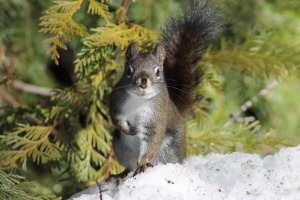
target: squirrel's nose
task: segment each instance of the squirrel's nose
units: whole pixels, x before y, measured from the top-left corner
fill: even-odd
[[[139,87],[143,89],[147,88],[148,84],[147,83],[147,78],[141,78],[139,82]]]

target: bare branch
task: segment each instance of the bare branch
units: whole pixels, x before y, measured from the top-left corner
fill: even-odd
[[[12,106],[17,108],[22,106],[21,104],[9,95],[6,91],[1,88],[0,89],[0,97],[4,100],[12,105]],[[37,117],[29,113],[25,113],[25,116],[31,121],[39,125],[43,124],[43,122],[37,118]],[[58,133],[56,129],[54,129],[50,132],[52,133],[50,134],[57,135],[57,133]]]
[[[2,98],[13,106],[17,108],[21,106],[21,104],[14,99],[8,94],[7,95],[6,91],[1,88],[0,89],[0,97],[2,97]],[[33,115],[29,114],[30,113],[25,113],[26,117],[32,121],[38,124],[41,124],[41,121]]]
[[[13,81],[12,84],[15,88],[21,90],[25,92],[37,94],[45,96],[50,96],[52,93],[51,89],[43,87],[39,87],[34,85],[27,84],[23,82],[19,81]]]
[[[260,90],[258,94],[253,97],[249,100],[244,103],[240,108],[240,109],[233,114],[226,123],[225,122],[224,128],[228,127],[231,123],[235,122],[240,121],[239,118],[240,120],[239,116],[249,108],[253,105],[253,103],[257,101],[258,99],[264,95],[278,84],[278,82],[279,81],[275,80],[271,82],[271,83],[261,90]]]
[[[125,21],[126,15],[129,7],[132,2],[132,0],[123,0],[121,7],[115,12],[120,13],[121,13],[121,15],[118,21],[119,24]]]
[[[15,107],[19,107],[20,105],[21,104],[14,99],[8,94],[7,95],[6,91],[1,88],[0,89],[0,97],[9,103],[13,106]]]

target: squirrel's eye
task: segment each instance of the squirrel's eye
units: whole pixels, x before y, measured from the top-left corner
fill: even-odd
[[[129,77],[133,74],[133,69],[130,67],[128,67],[127,74],[128,78]]]
[[[155,71],[156,76],[159,77],[160,76],[160,72],[159,68],[156,68]]]

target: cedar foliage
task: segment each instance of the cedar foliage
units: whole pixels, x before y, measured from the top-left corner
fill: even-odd
[[[65,41],[71,40],[73,36],[87,36],[82,39],[83,48],[78,54],[78,58],[75,62],[75,71],[76,83],[74,87],[67,90],[56,90],[51,99],[52,107],[44,109],[44,116],[40,119],[42,124],[35,124],[31,123],[21,124],[3,138],[2,142],[10,148],[2,152],[7,157],[2,164],[15,166],[19,164],[26,170],[28,159],[39,165],[55,162],[59,162],[60,172],[68,169],[68,173],[79,182],[86,182],[98,179],[102,180],[110,174],[115,174],[120,172],[122,168],[113,157],[110,132],[111,128],[106,104],[108,95],[113,83],[111,77],[116,69],[122,65],[114,61],[120,56],[131,40],[137,40],[139,44],[147,48],[151,47],[157,37],[157,33],[135,24],[123,23],[111,23],[112,18],[107,11],[107,6],[103,2],[89,1],[88,13],[95,14],[104,19],[103,25],[88,32],[85,26],[74,21],[72,17],[81,7],[83,0],[77,1],[56,1],[54,5],[49,7],[41,19],[41,32],[50,33],[50,37],[43,42],[51,44],[49,51],[52,52],[52,58],[57,62],[58,55],[57,48],[66,49]]]
[[[10,171],[6,168],[0,167],[0,199],[7,200],[12,200],[16,199],[23,200],[58,200],[62,198],[57,198],[53,195],[45,195],[39,196],[31,192],[30,193],[30,189],[35,187],[35,185],[31,182],[24,182],[25,178],[23,177],[7,171]]]
[[[141,50],[151,49],[158,40],[159,35],[156,31],[128,21],[124,15],[124,7],[120,7],[114,12],[109,10],[110,1],[84,0],[57,0],[47,8],[40,19],[40,31],[49,37],[43,42],[48,43],[52,59],[57,63],[59,56],[57,48],[67,49],[67,42],[74,40],[80,40],[81,46],[75,61],[75,83],[73,87],[66,89],[56,89],[49,99],[49,103],[43,106],[39,105],[34,107],[6,108],[8,122],[0,122],[4,129],[0,144],[2,149],[1,154],[5,159],[1,162],[2,166],[21,167],[25,170],[33,163],[37,165],[47,166],[51,172],[55,173],[73,183],[80,182],[90,184],[97,180],[102,180],[110,174],[116,174],[123,170],[114,157],[111,144],[113,127],[109,118],[107,103],[109,94],[114,84],[122,74],[124,52],[130,41],[134,40]],[[259,121],[235,123],[225,128],[226,117],[218,121],[211,118],[215,111],[210,111],[209,95],[215,91],[222,94],[220,74],[230,72],[230,79],[234,75],[233,70],[237,75],[236,80],[242,76],[250,76],[259,79],[271,78],[280,79],[299,73],[300,62],[299,57],[294,55],[299,54],[300,50],[296,45],[279,38],[278,32],[269,32],[265,30],[260,30],[248,35],[238,32],[245,27],[235,27],[224,33],[223,39],[216,41],[215,46],[220,46],[210,50],[205,54],[203,62],[199,63],[205,70],[203,77],[203,84],[199,85],[197,93],[202,97],[202,101],[194,105],[195,112],[193,118],[188,121],[187,142],[188,154],[192,155],[201,153],[242,151],[251,152],[263,152],[269,147],[277,149],[289,145],[286,141],[277,139],[273,130],[263,130]],[[88,13],[87,17],[95,14],[98,18],[97,27],[91,28],[77,21],[75,16],[79,13]],[[4,85],[17,77],[9,76],[0,80],[0,84]],[[226,5],[231,6],[233,0],[225,0],[220,3],[226,9]],[[14,181],[16,186],[21,182]],[[286,48],[294,50],[286,52]],[[237,24],[241,26],[246,24]]]

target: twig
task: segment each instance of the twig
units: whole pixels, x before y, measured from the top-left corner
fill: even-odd
[[[105,179],[109,177],[110,173],[110,170],[113,157],[114,153],[113,149],[111,149],[108,159],[107,169],[104,175],[104,177]]]
[[[13,106],[17,108],[22,106],[21,105],[21,104],[14,99],[2,89],[0,87],[0,97],[2,97],[2,98]],[[38,124],[41,124],[41,121],[33,115],[32,115],[28,113],[25,114],[27,118],[28,118],[32,121]]]
[[[115,12],[120,13],[121,13],[120,19],[118,20],[118,24],[119,24],[125,21],[125,17],[127,13],[129,7],[132,1],[133,0],[123,0],[122,2],[122,6]]]
[[[259,98],[264,95],[278,84],[278,82],[279,81],[275,80],[268,85],[266,87],[259,91],[259,93],[243,104],[238,111],[233,114],[226,123],[225,122],[224,128],[228,127],[231,123],[238,121],[239,121],[239,116],[244,112],[250,107],[254,104],[253,103],[257,101],[258,99]]]
[[[9,95],[1,88],[0,89],[0,97],[2,98],[9,103],[15,107],[19,107],[20,105],[20,103],[18,102]]]
[[[132,1],[133,0],[123,0],[122,5],[123,8],[121,12],[122,12],[123,16],[126,16],[128,9]]]
[[[13,81],[12,84],[15,88],[21,90],[25,92],[37,94],[45,96],[50,96],[52,93],[51,89],[42,87],[40,87],[33,85],[27,84],[20,81]]]
[[[6,91],[1,88],[0,89],[0,97],[5,100],[5,101],[9,103],[14,107],[18,108],[22,106],[21,104],[14,99],[8,94],[7,93]],[[43,124],[41,120],[40,120],[36,117],[33,115],[29,113],[25,113],[25,116],[31,121],[39,125]],[[54,128],[51,132],[52,135],[57,135],[58,131],[55,129]]]
[[[101,184],[96,180],[96,183],[99,189],[99,196],[100,200],[103,200],[102,192],[101,188]]]

